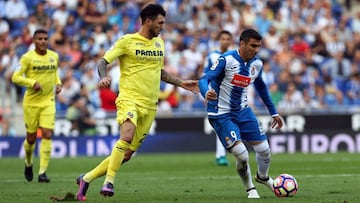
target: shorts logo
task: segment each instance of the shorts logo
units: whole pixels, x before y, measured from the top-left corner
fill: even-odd
[[[131,112],[128,112],[127,115],[131,118],[135,117],[133,116],[135,115]]]
[[[234,74],[233,78],[231,82],[233,85],[238,86],[243,88],[247,87],[250,83],[251,82],[251,78],[247,76],[238,74]]]

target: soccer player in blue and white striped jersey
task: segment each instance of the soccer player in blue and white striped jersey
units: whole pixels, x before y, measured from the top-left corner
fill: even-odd
[[[254,113],[247,103],[247,91],[250,84],[253,83],[256,90],[266,106],[273,119],[270,127],[278,129],[282,127],[283,123],[269,95],[268,89],[261,77],[263,62],[256,56],[261,46],[262,38],[256,30],[252,29],[246,29],[241,33],[238,49],[231,50],[221,55],[206,74],[199,80],[199,86],[202,96],[208,101],[207,105],[208,117],[210,123],[216,132],[225,148],[231,152],[236,158],[236,169],[247,191],[248,198],[260,198],[252,179],[250,168],[248,151],[243,141],[245,141],[250,144],[256,153],[257,169],[255,180],[265,185],[272,191],[273,179],[268,175],[270,163],[270,149],[266,134],[261,129]]]

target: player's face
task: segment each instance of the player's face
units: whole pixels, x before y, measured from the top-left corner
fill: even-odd
[[[220,44],[221,48],[221,49],[226,50],[229,48],[232,43],[232,37],[230,35],[226,34],[222,34],[219,39]]]
[[[243,58],[247,61],[255,57],[259,50],[261,46],[262,42],[261,40],[252,39],[252,38],[247,42],[241,41],[241,45],[240,45],[243,51]]]
[[[157,37],[164,28],[165,24],[165,17],[159,14],[156,19],[154,19],[151,23],[150,30],[149,28],[149,32],[151,36],[152,37]]]
[[[38,53],[42,54],[46,53],[46,49],[48,48],[48,35],[44,33],[39,33],[34,36],[33,41],[35,45],[35,49]]]

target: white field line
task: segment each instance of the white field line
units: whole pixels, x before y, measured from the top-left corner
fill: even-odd
[[[319,178],[340,177],[360,177],[360,174],[326,174],[320,175],[304,174],[302,175],[296,175],[296,178],[312,178],[316,177]],[[216,180],[232,178],[239,178],[239,176],[195,176],[191,177],[192,180],[196,179],[201,180],[216,179]],[[75,184],[76,177],[74,178],[58,179],[53,177],[51,182],[71,182]],[[24,177],[24,179],[0,179],[0,182],[12,183],[13,182],[27,182]],[[159,180],[159,177],[153,177],[147,176],[149,177],[145,177],[131,178],[131,180],[142,180],[140,181],[149,180]],[[188,176],[178,176],[176,177],[171,177],[165,178],[163,179],[170,180],[182,180],[191,178]],[[34,180],[31,182],[37,182],[36,176],[34,176]]]

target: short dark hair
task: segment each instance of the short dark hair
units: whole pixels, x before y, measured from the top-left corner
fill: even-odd
[[[141,10],[140,15],[142,23],[144,23],[147,18],[148,20],[148,18],[152,20],[156,19],[156,18],[159,14],[165,17],[166,16],[166,12],[162,6],[158,4],[148,4]]]
[[[33,37],[35,37],[35,35],[40,34],[48,34],[48,32],[46,30],[42,29],[38,29],[34,32]]]
[[[250,42],[248,41],[251,39],[262,40],[262,36],[255,30],[250,28],[251,29],[247,29],[242,32],[240,36],[240,41]]]
[[[218,33],[217,38],[217,39],[221,39],[219,38],[224,34],[229,36],[232,37],[232,35],[229,31],[225,30],[222,30]]]

